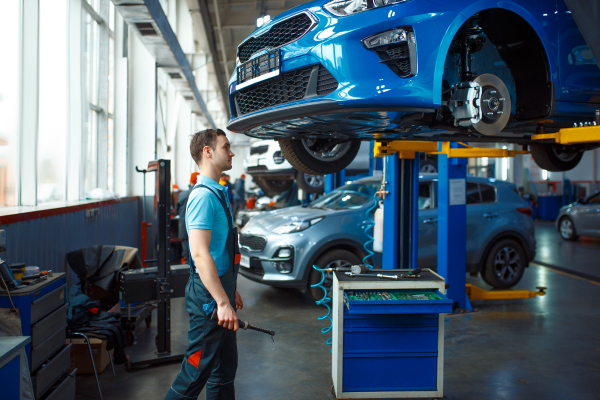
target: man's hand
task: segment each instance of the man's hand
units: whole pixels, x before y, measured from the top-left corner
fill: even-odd
[[[243,307],[243,302],[241,296],[237,290],[235,292],[235,299],[236,309],[242,309]]]
[[[235,311],[227,301],[226,303],[218,306],[217,314],[218,318],[218,325],[223,326],[224,328],[236,331],[239,329],[239,325],[237,316]]]

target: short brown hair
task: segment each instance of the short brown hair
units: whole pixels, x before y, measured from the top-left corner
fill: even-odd
[[[202,159],[203,147],[208,146],[215,151],[216,146],[216,142],[217,136],[226,136],[225,132],[220,129],[207,129],[198,132],[193,135],[190,145],[190,151],[191,155],[195,162],[199,165]]]

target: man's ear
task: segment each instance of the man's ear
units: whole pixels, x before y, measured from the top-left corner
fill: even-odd
[[[210,146],[206,146],[203,148],[203,152],[208,158],[212,158],[212,154],[210,150],[211,150]]]

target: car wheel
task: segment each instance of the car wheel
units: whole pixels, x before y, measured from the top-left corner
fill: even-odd
[[[579,151],[573,151],[573,147],[564,145],[541,143],[534,143],[530,145],[531,155],[538,166],[543,169],[550,171],[557,172],[570,170],[577,166],[583,156],[583,152]]]
[[[419,171],[422,173],[437,173],[438,171],[436,162],[431,160],[425,160],[420,163],[419,167]]]
[[[255,180],[256,184],[262,189],[266,196],[271,197],[277,194],[280,194],[291,188],[293,184],[293,180],[280,180],[260,178]]]
[[[578,236],[573,222],[570,218],[565,216],[560,220],[559,224],[559,228],[560,236],[565,240],[569,241],[573,241],[577,240]]]
[[[492,74],[483,74],[476,77],[473,81],[477,83],[481,86],[481,120],[471,128],[482,135],[495,135],[501,132],[507,124],[510,117],[511,105],[511,100],[509,91],[503,81],[498,77]]]
[[[319,139],[307,138],[309,139],[289,140],[283,140],[279,141],[281,150],[284,156],[291,165],[299,171],[309,174],[316,175],[324,175],[338,172],[347,167],[353,160],[357,154],[360,148],[360,141],[350,141],[341,143],[335,142],[331,139]]]
[[[320,257],[314,264],[321,269],[330,268],[348,267],[361,263],[360,259],[353,253],[346,250],[338,249],[336,250],[328,251]],[[323,289],[319,287],[312,287],[320,282],[322,278],[321,272],[316,270],[310,264],[311,271],[309,277],[309,290],[311,295],[315,301],[321,300],[324,295]],[[331,298],[331,291],[333,279],[333,272],[324,272],[325,276],[325,279],[322,285],[326,288],[328,297]]]
[[[323,175],[314,175],[308,174],[298,171],[296,176],[296,180],[298,187],[307,193],[323,193],[324,189],[325,179]]]
[[[517,284],[522,277],[527,261],[523,248],[519,243],[511,239],[502,239],[493,246],[488,255],[482,273],[483,280],[489,285],[499,289],[507,289]]]
[[[492,247],[487,257],[481,276],[487,284],[498,289],[507,289],[516,285],[520,281],[526,266],[527,259],[521,245],[512,239],[502,239]]]

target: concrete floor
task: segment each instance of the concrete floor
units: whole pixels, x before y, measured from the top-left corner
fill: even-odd
[[[597,300],[600,296],[600,240],[585,238],[578,242],[563,242],[550,223],[536,223],[539,261],[562,268],[558,270],[533,263],[515,289],[535,290],[536,286],[548,286],[548,295],[526,300],[473,301],[474,313],[445,316],[445,361],[444,394],[449,400],[482,399],[600,399],[600,315],[597,311]],[[324,341],[331,336],[319,333],[324,323],[316,319],[325,309],[315,305],[308,294],[264,286],[239,277],[238,287],[244,299],[245,307],[239,314],[240,318],[277,332],[274,343],[263,333],[242,331],[238,333],[239,365],[236,387],[237,398],[242,400],[261,399],[333,399],[330,390],[332,384],[330,347]],[[117,366],[117,376],[113,379],[109,366],[101,375],[101,384],[105,400],[163,399],[180,367],[179,362],[127,372],[123,366]],[[173,343],[185,346],[188,323],[182,298],[173,301]],[[77,399],[99,399],[93,375],[77,375]],[[141,328],[139,343],[127,350],[129,355],[154,350],[155,318],[150,329]],[[488,289],[481,279],[468,277],[468,282]],[[588,275],[599,279],[584,279]]]

